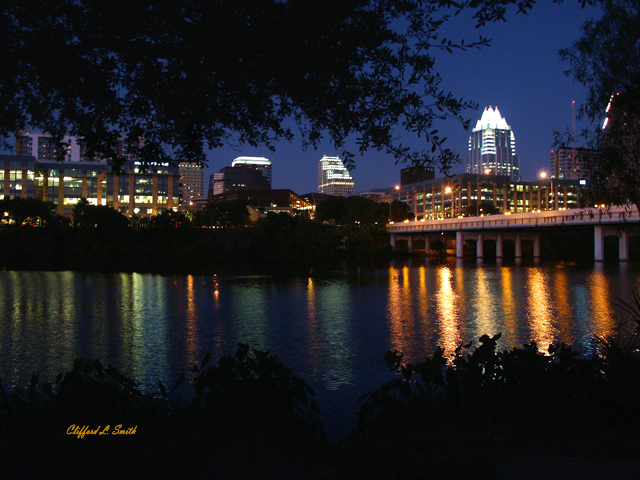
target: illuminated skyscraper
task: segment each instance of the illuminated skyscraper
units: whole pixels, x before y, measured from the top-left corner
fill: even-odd
[[[595,155],[594,151],[589,150],[582,148],[578,148],[574,149],[566,146],[561,146],[551,151],[550,162],[550,174],[553,178],[579,180],[586,179],[589,177],[585,160],[591,155]]]
[[[324,155],[318,164],[318,192],[325,194],[337,196],[344,196],[354,192],[355,187],[353,178],[350,176],[349,172],[344,166],[343,162],[337,157],[333,157]]]
[[[235,158],[232,162],[232,167],[247,167],[262,172],[263,176],[267,178],[268,184],[268,188],[271,188],[272,184],[271,161],[263,157],[250,157],[244,156]]]
[[[180,192],[183,202],[187,203],[194,198],[204,196],[204,169],[202,165],[198,163],[188,162],[181,162],[178,164],[180,177]]]
[[[512,129],[501,116],[497,106],[494,110],[491,106],[484,110],[483,114],[473,130],[469,140],[469,155],[466,165],[466,173],[483,174],[489,169],[491,174],[508,176],[514,181],[520,178],[518,157],[515,153],[515,139]]]

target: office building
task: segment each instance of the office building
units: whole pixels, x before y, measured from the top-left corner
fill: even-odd
[[[497,107],[490,107],[484,110],[481,118],[473,129],[469,141],[469,154],[466,164],[466,173],[475,174],[483,174],[490,173],[494,175],[506,176],[515,181],[520,180],[519,159],[515,152],[515,138],[512,130],[500,113]]]
[[[56,207],[56,213],[71,217],[75,205],[83,197],[92,205],[109,205],[126,215],[150,216],[162,213],[169,209],[176,210],[179,204],[178,193],[179,176],[177,169],[167,164],[150,164],[143,170],[138,162],[128,162],[123,165],[119,174],[115,173],[113,167],[103,162],[58,162],[54,160],[38,161],[34,156],[20,155],[0,155],[0,198],[35,198],[53,203]]]
[[[23,130],[17,132],[15,138],[15,154],[21,156],[33,156],[39,161],[51,161],[59,160],[67,162],[91,162],[106,163],[105,159],[89,156],[86,148],[82,142],[74,136],[66,135],[62,137],[62,144],[55,141],[50,134],[37,131]],[[123,137],[118,140],[113,151],[113,157],[119,157],[125,162],[139,162],[138,149],[143,147],[144,143],[141,139],[136,141],[131,141]]]
[[[430,180],[435,178],[435,171],[434,167],[429,167],[414,165],[415,166],[408,167],[401,169],[400,174],[400,184],[403,185],[415,183],[422,181]]]
[[[354,181],[349,172],[344,166],[343,162],[337,156],[335,157],[324,155],[318,164],[318,192],[321,193],[336,196],[345,196],[354,193],[355,187]]]
[[[126,215],[152,216],[170,209],[176,210],[179,205],[179,169],[167,163],[147,162],[143,165],[138,159],[136,149],[142,146],[142,141],[132,143],[120,138],[113,152],[124,161],[120,169],[115,169],[107,160],[88,156],[82,142],[72,136],[64,136],[62,146],[46,133],[21,130],[16,135],[15,155],[4,155],[0,157],[0,198],[18,197],[23,198],[35,198],[53,203],[59,215],[71,216],[74,207],[81,198],[85,198],[91,205],[109,205]]]
[[[238,166],[234,167],[224,167],[217,173],[210,175],[210,198],[220,194],[242,190],[270,190],[270,185],[268,179],[261,171],[250,167]]]
[[[202,164],[189,162],[180,162],[178,166],[180,178],[180,195],[183,204],[187,204],[194,198],[204,197],[204,168]]]
[[[270,160],[263,157],[253,157],[243,156],[235,158],[232,162],[232,167],[244,167],[253,169],[261,172],[268,182],[268,188],[272,188],[272,168]]]
[[[550,160],[550,173],[553,178],[561,179],[580,180],[588,179],[587,162],[588,157],[597,153],[595,151],[582,148],[578,148],[574,149],[566,146],[561,146],[556,149],[551,151]]]
[[[493,212],[505,213],[509,212],[514,213],[575,208],[581,207],[584,199],[583,186],[579,180],[555,179],[542,179],[530,182],[513,181],[506,175],[497,176],[490,174],[475,175],[471,174],[459,174],[446,178],[440,178],[387,189],[385,202],[396,201],[405,202],[417,220],[428,220],[466,216],[482,215],[486,205]]]

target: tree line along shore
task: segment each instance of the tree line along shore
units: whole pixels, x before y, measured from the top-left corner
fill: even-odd
[[[95,206],[82,202],[75,206],[73,219],[57,216],[53,204],[36,200],[0,199],[0,208],[4,213],[4,222],[0,227],[0,266],[7,269],[66,270],[108,272],[199,273],[226,271],[232,273],[283,270],[300,271],[331,269],[344,263],[361,266],[381,264],[395,257],[407,256],[407,252],[392,252],[385,226],[391,209],[393,219],[400,221],[410,215],[405,204],[395,201],[391,208],[360,197],[343,198],[339,197],[319,205],[315,218],[269,213],[255,222],[250,222],[244,205],[231,202],[211,203],[202,211],[195,214],[169,211],[155,216],[130,219],[108,206]],[[556,235],[550,233],[543,238],[546,260],[590,261],[586,253],[593,250],[593,239],[580,233]],[[431,254],[445,255],[444,245],[433,241]],[[631,245],[632,260],[639,249]]]

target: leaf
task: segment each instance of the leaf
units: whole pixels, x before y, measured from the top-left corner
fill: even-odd
[[[401,362],[403,357],[403,353],[398,353],[398,350],[391,351],[389,349],[385,354],[384,360],[387,367],[391,371],[395,369],[399,366]]]

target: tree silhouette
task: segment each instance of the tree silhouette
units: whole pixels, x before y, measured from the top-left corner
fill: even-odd
[[[438,120],[453,117],[468,126],[462,111],[476,105],[454,96],[443,87],[435,65],[434,51],[472,48],[489,44],[482,36],[472,43],[441,38],[439,31],[452,14],[469,9],[479,25],[504,19],[510,9],[526,13],[535,2],[524,0],[435,0],[229,0],[153,2],[141,1],[50,0],[29,5],[17,0],[6,0],[0,13],[3,59],[0,74],[0,130],[6,139],[21,126],[48,131],[60,140],[65,132],[84,139],[88,154],[111,159],[117,165],[125,160],[113,152],[118,137],[144,138],[144,146],[131,145],[141,158],[156,161],[165,157],[204,162],[206,149],[233,142],[274,148],[276,141],[293,139],[295,129],[305,147],[318,145],[324,136],[344,152],[346,138],[355,138],[360,152],[373,149],[389,153],[399,160],[447,168],[456,158],[439,137],[435,125]],[[422,137],[426,151],[414,151],[401,144],[399,132],[407,131]],[[347,166],[352,162],[353,154],[343,152]]]
[[[588,88],[587,102],[579,108],[580,116],[591,121],[591,127],[582,132],[582,136],[591,150],[585,152],[582,156],[590,176],[588,196],[591,202],[623,204],[629,202],[640,206],[640,4],[635,0],[599,0],[603,14],[599,20],[590,20],[584,24],[582,37],[570,47],[560,51],[560,56],[569,66],[566,74],[573,77]],[[569,143],[568,134],[557,134],[557,143]]]

